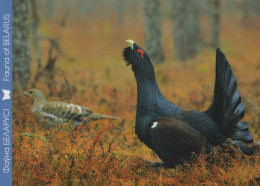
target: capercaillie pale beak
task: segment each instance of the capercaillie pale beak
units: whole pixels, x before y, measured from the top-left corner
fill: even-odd
[[[132,50],[133,50],[133,46],[135,42],[132,40],[126,40],[127,44],[128,43]]]

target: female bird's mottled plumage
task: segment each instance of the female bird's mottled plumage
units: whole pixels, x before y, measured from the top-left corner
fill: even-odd
[[[198,153],[204,149],[206,152],[210,152],[213,146],[219,145],[225,143],[230,136],[234,145],[240,147],[243,152],[249,154],[253,152],[242,142],[249,143],[253,142],[253,136],[248,130],[248,122],[238,122],[244,117],[244,111],[236,81],[229,64],[224,55],[219,49],[217,49],[216,70],[216,78],[213,102],[209,109],[205,112],[191,111],[186,111],[167,100],[161,93],[157,85],[154,73],[154,69],[147,52],[131,40],[127,40],[130,46],[124,49],[123,54],[124,59],[127,65],[132,65],[132,69],[136,78],[138,95],[137,101],[136,122],[135,130],[138,138],[154,151],[165,163],[155,163],[167,167],[172,167],[177,164],[182,164],[187,161],[191,161],[191,155],[193,152]]]
[[[35,89],[31,89],[31,90],[25,92],[24,94],[32,98],[33,102],[32,108],[32,112],[35,112],[39,114],[45,118],[56,123],[60,122],[59,123],[71,121],[74,126],[77,126],[83,123],[89,123],[87,122],[103,119],[117,120],[120,118],[113,116],[111,116],[103,114],[93,113],[93,111],[86,107],[68,103],[62,102],[48,102],[45,98],[40,90]]]

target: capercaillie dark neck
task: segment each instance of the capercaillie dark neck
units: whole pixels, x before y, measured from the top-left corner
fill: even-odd
[[[158,97],[163,97],[158,87],[154,74],[147,78],[147,74],[145,77],[144,75],[139,73],[135,73],[135,74],[137,85],[138,96],[137,105],[139,112],[146,112],[150,110],[151,110],[152,103],[153,104],[155,104],[157,96]],[[142,110],[139,110],[140,109]]]
[[[138,98],[137,101],[137,115],[139,114],[144,115],[151,114],[155,113],[162,116],[173,115],[181,110],[181,109],[174,104],[170,102],[163,96],[158,87],[153,70],[152,73],[148,75],[149,74],[141,73],[136,73],[135,71],[135,75],[137,83]]]
[[[137,83],[138,98],[137,99],[136,121],[136,125],[135,129],[136,133],[140,140],[144,142],[147,146],[150,146],[149,129],[149,125],[150,117],[151,119],[154,115],[159,116],[166,116],[173,115],[178,113],[182,110],[181,109],[167,100],[161,93],[156,82],[156,80],[154,74],[149,74],[150,76],[135,72],[135,75]]]

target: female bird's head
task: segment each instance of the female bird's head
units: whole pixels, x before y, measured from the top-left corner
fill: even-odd
[[[34,102],[45,102],[46,100],[43,95],[41,91],[37,89],[31,89],[29,90],[25,92],[24,91],[24,95],[29,96],[33,101]]]
[[[141,75],[148,78],[154,78],[154,69],[150,59],[146,51],[142,48],[137,45],[134,41],[130,40],[126,40],[126,41],[129,45],[129,47],[126,47],[123,51],[123,56],[127,66],[130,65],[132,65],[132,70],[134,71],[135,75]]]

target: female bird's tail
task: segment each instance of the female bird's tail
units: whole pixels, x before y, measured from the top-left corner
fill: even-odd
[[[94,121],[102,119],[117,120],[119,120],[119,117],[115,116],[105,115],[107,114],[92,113],[89,117],[88,115],[88,119],[92,121]]]

